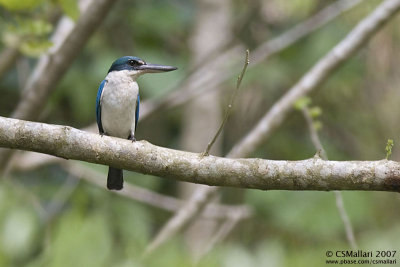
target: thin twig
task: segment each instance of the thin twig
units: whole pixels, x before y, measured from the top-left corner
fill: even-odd
[[[282,51],[282,48],[286,48],[293,44],[305,36],[306,36],[320,28],[361,2],[361,0],[339,0],[325,7],[321,10],[312,16],[297,24],[292,28],[286,31],[282,34],[275,38],[257,47],[252,53],[251,61],[253,66],[262,62],[268,57],[272,54]]]
[[[315,128],[313,120],[309,111],[308,107],[304,106],[301,110],[306,121],[308,127],[312,142],[318,154],[322,159],[327,160],[328,158],[327,154],[321,142],[316,129]]]
[[[342,221],[345,227],[346,237],[350,245],[350,246],[353,250],[357,250],[358,246],[355,237],[351,222],[344,206],[343,197],[341,192],[339,191],[334,191],[336,200],[336,205],[340,215]]]
[[[203,153],[204,156],[208,156],[211,149],[213,145],[222,131],[223,128],[231,113],[232,109],[232,107],[236,99],[243,78],[247,68],[249,64],[249,50],[246,50],[246,56],[243,68],[240,74],[237,79],[236,87],[232,95],[226,111],[222,122],[218,130],[211,141],[212,142],[209,142],[206,149]]]
[[[334,191],[336,200],[336,205],[340,215],[342,221],[345,227],[346,237],[352,249],[356,250],[358,246],[357,245],[352,226],[348,215],[345,209],[342,194],[340,191]],[[311,137],[312,142],[317,151],[320,151],[321,158],[325,160],[329,160],[327,154],[323,147],[316,129],[314,126],[313,120],[307,106],[304,106],[301,110],[306,120]]]
[[[369,38],[400,10],[400,0],[386,0],[381,4],[369,15],[360,22],[357,25],[347,36],[312,67],[282,98],[278,100],[249,133],[237,143],[229,154],[230,157],[247,156],[259,146],[263,141],[269,137],[272,133],[283,121],[288,115],[297,99],[306,95],[318,88],[329,76],[345,62],[363,45],[367,42]]]
[[[320,84],[338,67],[344,62],[386,22],[393,17],[400,7],[400,1],[387,0],[374,10],[374,12],[361,21],[345,39],[338,45],[326,56],[322,59],[301,79],[299,83],[290,89],[288,93],[281,98],[256,126],[242,141],[238,142],[232,150],[228,153],[227,157],[245,157],[250,153],[255,150],[262,141],[268,138],[273,131],[281,124],[297,99],[313,90]],[[182,214],[187,209],[191,210],[194,217],[201,212],[201,208],[205,206],[194,198],[188,200],[187,204],[182,209]],[[208,187],[207,190],[202,190],[205,195],[204,201],[207,202],[210,198],[218,189],[215,187]],[[193,202],[197,202],[197,211],[193,213]],[[180,221],[181,229],[188,223],[185,221]],[[175,220],[177,215],[170,219],[170,221]],[[186,220],[193,220],[193,218],[187,217]],[[339,10],[338,15],[345,10]],[[343,3],[349,1],[340,1]]]
[[[146,248],[143,256],[146,257],[150,255],[153,252],[162,244],[172,236],[174,236],[182,227],[182,222],[186,222],[184,226],[188,225],[194,217],[198,210],[202,210],[202,209],[207,203],[204,199],[209,199],[214,193],[206,189],[209,187],[203,185],[198,188],[193,194],[191,198],[190,206],[184,205],[185,209],[182,208],[178,210],[172,218],[165,224],[163,228],[150,243]]]
[[[214,75],[209,70],[210,66],[218,65],[222,62],[230,61],[234,64],[240,60],[239,54],[244,48],[240,45],[236,45],[231,48],[220,52],[218,56],[210,55],[208,59],[202,61],[206,63],[202,66],[197,66],[196,70],[190,75],[180,82],[176,89],[164,97],[160,100],[153,100],[145,101],[141,106],[141,117],[142,121],[146,117],[158,111],[167,108],[171,108],[183,104],[199,95],[216,90],[226,81],[232,77],[235,73],[229,72],[222,75]],[[363,0],[339,0],[324,8],[316,14],[297,24],[292,28],[278,36],[263,43],[254,49],[250,60],[252,63],[249,68],[254,67],[263,62],[269,57],[282,51],[320,28],[361,2]],[[238,60],[231,60],[236,57]]]
[[[195,260],[196,263],[205,255],[215,247],[215,245],[223,241],[228,235],[243,218],[241,213],[237,212],[236,214],[232,214],[232,216],[226,219],[223,223],[210,241],[207,245],[199,254]]]

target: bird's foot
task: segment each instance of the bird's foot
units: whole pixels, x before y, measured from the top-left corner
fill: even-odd
[[[130,135],[128,139],[129,140],[133,141],[132,142],[132,143],[135,142],[136,142],[136,137],[135,139],[134,135]]]

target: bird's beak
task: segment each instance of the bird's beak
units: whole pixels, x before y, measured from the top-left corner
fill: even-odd
[[[177,69],[177,67],[170,66],[164,65],[152,64],[148,63],[138,67],[138,71],[139,70],[143,73],[155,73],[172,71]]]

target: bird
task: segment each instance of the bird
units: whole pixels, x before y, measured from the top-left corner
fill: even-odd
[[[137,127],[139,116],[139,106],[140,102],[139,87],[136,80],[140,76],[147,73],[156,73],[172,71],[177,69],[176,67],[164,65],[153,64],[147,63],[143,60],[137,57],[131,56],[123,56],[114,61],[109,69],[105,79],[101,82],[97,92],[96,103],[96,117],[99,133],[101,136],[105,135],[132,140],[132,142],[136,141],[135,135],[135,131]],[[109,166],[107,181],[107,188],[110,190],[121,190],[123,187],[123,170]]]

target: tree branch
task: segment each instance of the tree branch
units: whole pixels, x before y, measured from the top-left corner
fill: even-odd
[[[73,23],[69,17],[62,17],[53,36],[54,45],[39,60],[24,89],[20,102],[12,114],[14,118],[30,120],[36,120],[42,111],[51,92],[54,90],[55,86],[65,73],[97,27],[105,18],[112,6],[117,1],[109,0],[89,0],[82,4],[82,13],[76,23]],[[11,155],[6,149],[0,152],[0,169],[6,165]]]
[[[340,0],[329,6],[290,30],[273,39],[268,41],[256,48],[252,57],[252,64],[248,67],[256,66],[256,65],[275,53],[277,53],[323,25],[354,5],[360,1],[346,1]],[[148,246],[145,253],[147,256],[175,233],[191,222],[201,211],[205,204],[219,189],[215,187],[206,187],[198,190],[181,210],[174,215],[165,225]],[[231,73],[216,76],[208,75],[216,72],[206,72],[200,66],[187,80],[198,75],[199,79],[194,83],[189,83],[189,89],[192,89],[198,86],[197,90],[176,90],[170,96],[163,99],[167,101],[168,105],[178,105],[177,100],[180,101],[189,99],[200,92],[204,94],[207,91],[211,91],[231,76]],[[222,53],[218,56],[214,57],[215,61],[219,60],[228,54],[232,54],[229,59],[235,58],[236,50],[240,50],[240,44],[229,50]],[[174,99],[169,99],[172,95]],[[156,109],[153,107],[153,111]]]
[[[3,49],[0,54],[0,78],[2,77],[5,72],[9,70],[19,56],[19,52],[18,47],[7,47]]]
[[[213,188],[215,187],[199,186],[193,193],[191,196],[190,201],[186,202],[174,215],[161,229],[154,238],[148,245],[145,250],[143,256],[147,257],[161,245],[170,238],[179,232],[183,228],[187,226],[196,215],[202,212],[206,209],[207,201],[210,197],[208,197],[217,191],[215,190],[208,190],[209,188]]]
[[[400,10],[400,0],[387,0],[380,5],[368,16],[364,19],[338,44],[327,54],[315,64],[313,68],[301,78],[301,80],[296,84],[278,101],[271,108],[258,123],[252,131],[248,134],[234,147],[230,153],[229,157],[242,157],[247,155],[253,151],[272,133],[274,129],[278,127],[292,109],[296,100],[316,89],[323,82],[339,67],[351,56],[380,28]]]
[[[235,75],[236,70],[231,67],[232,71],[229,71],[222,75],[218,72],[210,68],[216,67],[218,70],[221,64],[227,64],[230,66],[236,66],[240,61],[241,51],[246,49],[241,45],[236,45],[231,48],[217,53],[213,53],[206,59],[201,61],[206,63],[195,67],[191,74],[178,84],[177,88],[165,96],[160,100],[150,100],[144,101],[141,105],[141,120],[150,115],[165,108],[171,108],[182,104],[198,96],[218,89],[225,82]],[[269,57],[282,51],[313,32],[319,29],[342,14],[360,3],[363,0],[339,0],[322,9],[314,15],[299,23],[294,27],[274,38],[266,41],[254,49],[251,54],[249,68],[252,68],[267,60]]]
[[[100,23],[104,20],[106,15],[116,1],[108,0],[92,1],[85,9],[73,27],[67,30],[67,34],[63,33],[56,33],[63,35],[48,52],[48,53],[41,58],[38,64],[38,68],[30,78],[29,82],[24,90],[24,94],[12,116],[16,118],[31,119],[36,119],[43,108],[43,103],[45,103],[50,93],[53,89],[55,84],[61,79],[68,68],[86,43],[89,38]]]
[[[224,62],[230,62],[234,58],[240,59],[239,54],[245,49],[241,45],[237,45],[227,50],[219,53],[214,53],[206,60],[202,61],[207,63],[197,66],[188,76],[178,83],[178,88],[170,92],[161,99],[152,99],[146,100],[141,103],[141,110],[140,119],[143,120],[149,116],[161,110],[178,106],[194,98],[200,94],[204,94],[217,89],[222,84],[234,75],[234,71],[223,75],[213,75],[217,72],[210,70],[210,66],[216,66],[221,69],[220,65]],[[315,31],[319,29],[342,14],[361,2],[363,0],[339,0],[334,3],[326,7],[319,12],[285,32],[277,37],[267,41],[257,47],[252,53],[251,59],[252,63],[248,68],[252,68],[265,61],[271,56],[280,52]],[[97,126],[95,123],[85,128],[93,128],[93,131],[97,131]],[[230,65],[235,65],[231,62]]]
[[[124,186],[124,190],[112,191],[111,192],[142,203],[161,209],[172,212],[178,211],[185,203],[185,201],[177,198],[157,193],[150,190],[127,183]],[[202,216],[209,219],[215,219],[219,220],[233,217],[236,214],[240,214],[242,218],[250,218],[253,214],[253,209],[246,205],[233,205],[211,204],[206,207],[203,211]],[[96,171],[77,162],[70,162],[67,164],[60,165],[70,174],[80,179],[83,179],[101,188],[105,189],[103,179],[105,178],[103,173]]]
[[[220,227],[206,247],[202,249],[197,257],[196,256],[195,262],[198,263],[202,257],[212,250],[215,245],[223,241],[235,227],[243,218],[241,214],[239,212],[235,214],[230,215],[232,216],[231,217],[226,219]]]
[[[358,248],[353,229],[349,217],[345,208],[342,193],[339,191],[334,191],[336,201],[336,205],[339,212],[339,214],[344,225],[345,226],[346,236],[351,248],[356,251]],[[314,146],[317,150],[319,155],[323,158],[321,159],[328,160],[327,154],[321,143],[317,130],[315,127],[313,119],[310,113],[309,107],[304,106],[301,110],[305,118],[310,134],[311,139]]]
[[[0,146],[9,148],[27,150],[54,155],[62,158],[80,160],[157,176],[189,182],[217,186],[225,186],[266,190],[320,190],[324,191],[339,190],[388,191],[400,192],[400,163],[385,160],[375,161],[326,161],[317,157],[299,161],[280,161],[257,159],[231,159],[212,156],[202,157],[198,154],[170,149],[156,146],[144,141],[132,142],[126,140],[84,132],[71,127],[24,121],[15,119],[0,117]]]
[[[344,62],[386,22],[393,17],[400,7],[400,1],[387,0],[374,10],[374,12],[363,20],[352,30],[348,36],[344,39],[312,68],[312,69],[273,106],[259,122],[255,128],[248,134],[228,153],[227,157],[244,157],[256,149],[256,147],[270,135],[284,120],[297,99],[313,90],[319,85],[337,68]],[[202,194],[201,198],[196,195],[197,191],[187,203],[167,224],[175,224],[180,223],[180,227],[175,227],[175,229],[182,228],[192,220],[196,215],[200,213],[205,204],[218,189],[215,187],[209,187],[198,191]],[[282,42],[287,46],[291,42]],[[189,211],[191,216],[185,216]],[[153,250],[157,247],[151,245]],[[147,255],[152,251],[147,250]],[[179,220],[184,217],[186,220]],[[271,53],[266,53],[267,57]],[[202,201],[197,200],[202,198]]]

